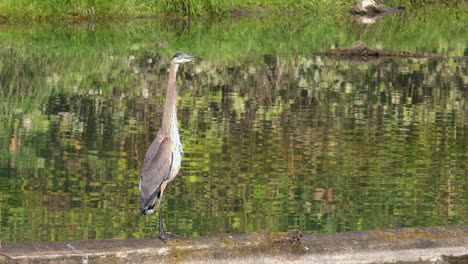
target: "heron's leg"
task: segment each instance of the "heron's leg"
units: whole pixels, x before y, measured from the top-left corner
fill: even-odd
[[[164,192],[167,186],[168,181],[166,180],[162,182],[160,190],[161,191],[158,203],[159,221],[159,229],[158,238],[160,238],[165,244],[165,239],[167,239],[167,236],[166,238],[164,230],[163,225],[163,198]]]
[[[163,222],[163,201],[163,194],[161,191],[161,195],[158,202],[159,218],[159,234],[163,234],[164,233]]]
[[[160,239],[166,244],[166,240],[175,239],[179,236],[169,232],[165,232],[163,226],[163,195],[168,183],[168,181],[163,181],[160,188],[161,192],[158,203],[159,219],[159,232],[157,236]]]

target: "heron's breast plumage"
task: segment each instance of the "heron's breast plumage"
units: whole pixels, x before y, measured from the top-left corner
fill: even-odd
[[[173,181],[176,178],[181,166],[182,156],[183,155],[182,146],[179,140],[178,143],[179,144],[175,144],[172,158],[171,170],[169,178],[169,182]]]

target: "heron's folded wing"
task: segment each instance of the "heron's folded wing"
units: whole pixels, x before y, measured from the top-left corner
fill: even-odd
[[[159,134],[161,133],[159,131],[157,135],[154,139],[150,146],[147,150],[145,156],[143,164],[142,169],[143,170],[149,166],[158,152],[161,145],[161,144],[166,137],[165,137]]]
[[[164,180],[168,179],[170,174],[172,162],[172,157],[173,141],[169,138],[164,138],[157,149],[156,153],[151,157],[147,155],[144,162],[141,174],[140,183],[140,189],[142,197],[150,197],[154,192],[158,190],[161,184]]]

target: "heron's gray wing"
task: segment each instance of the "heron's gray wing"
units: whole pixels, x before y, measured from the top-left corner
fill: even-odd
[[[158,152],[161,145],[161,144],[165,138],[165,137],[160,134],[160,130],[150,146],[147,150],[144,160],[142,168],[142,171],[149,166]]]
[[[169,178],[173,158],[172,157],[172,151],[174,144],[172,140],[168,137],[163,137],[159,138],[159,134],[153,143],[148,150],[146,155],[141,174],[140,183],[140,198],[145,200],[150,198],[154,193],[158,191],[163,181]]]

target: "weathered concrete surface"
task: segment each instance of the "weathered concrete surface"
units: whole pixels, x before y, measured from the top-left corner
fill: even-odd
[[[0,263],[140,263],[241,263],[355,263],[468,263],[468,227],[463,225],[458,227],[432,228],[405,228],[369,231],[327,234],[303,235],[297,230],[292,230],[287,233],[274,233],[266,231],[233,236],[221,235],[214,237],[192,238],[182,238],[177,241],[170,241],[166,244],[156,238],[140,239],[76,241],[62,242],[19,242],[15,243],[3,242],[0,248]]]

